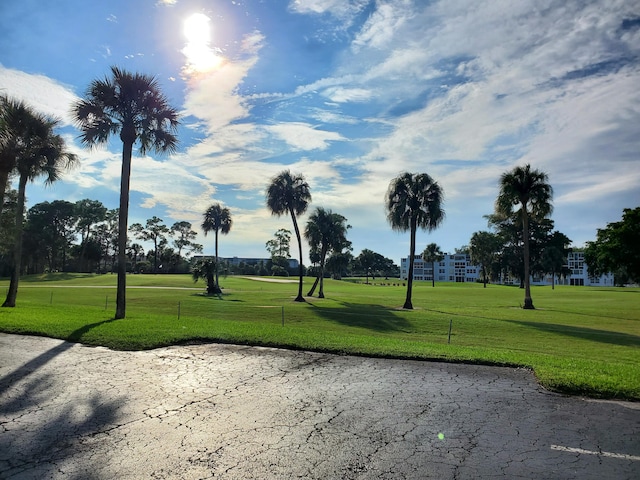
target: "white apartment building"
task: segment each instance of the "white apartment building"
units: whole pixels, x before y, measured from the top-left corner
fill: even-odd
[[[439,282],[475,282],[481,279],[482,268],[471,263],[470,254],[444,254],[443,261],[435,263],[435,280]],[[587,265],[584,260],[584,252],[575,251],[568,254],[568,263],[569,275],[558,280],[556,276],[555,283],[559,285],[600,286],[614,286],[614,276],[612,272],[597,277],[589,275]],[[433,277],[431,262],[426,262],[420,258],[414,258],[414,280],[432,281]],[[540,278],[532,277],[531,285],[552,285],[551,274]],[[408,270],[409,258],[401,258],[400,278],[405,281],[408,277]],[[518,279],[514,279],[513,283],[519,283]]]
[[[587,265],[584,260],[584,252],[580,251],[575,251],[568,254],[568,264],[567,266],[571,273],[565,278],[563,278],[559,284],[568,285],[593,286],[614,286],[614,273],[607,273],[600,276],[593,276],[589,275]],[[551,283],[551,279],[549,278],[547,283]]]
[[[471,264],[470,257],[468,254],[444,254],[444,259],[439,262],[435,262],[435,281],[444,282],[475,282],[480,278],[481,272],[481,267]],[[425,280],[432,281],[434,275],[431,262],[426,262],[420,258],[415,258],[414,263],[414,280]],[[409,257],[401,259],[400,274],[400,278],[404,280],[408,279]]]

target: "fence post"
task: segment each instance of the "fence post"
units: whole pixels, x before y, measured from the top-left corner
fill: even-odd
[[[452,325],[452,319],[450,319],[450,322],[448,336],[448,344],[450,344],[451,335]]]

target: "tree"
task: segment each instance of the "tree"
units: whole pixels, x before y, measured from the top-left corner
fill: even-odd
[[[30,155],[30,151],[33,147],[32,143],[42,136],[47,128],[44,118],[36,113],[30,106],[23,102],[4,95],[0,95],[0,190],[4,193],[7,189],[9,177],[14,173],[19,159]],[[0,213],[4,204],[4,195],[0,200]]]
[[[173,244],[178,250],[177,254],[181,258],[182,249],[187,249],[192,252],[202,252],[202,245],[193,242],[197,235],[196,231],[192,230],[192,223],[185,221],[181,221],[179,222],[175,222],[170,229],[169,234],[174,237]]]
[[[472,264],[481,265],[484,288],[486,288],[487,282],[489,275],[487,270],[496,260],[500,252],[502,244],[499,236],[491,232],[483,231],[479,231],[472,234],[469,246],[469,251]]]
[[[351,249],[351,242],[346,239],[347,230],[352,227],[346,223],[347,219],[341,215],[325,209],[321,207],[317,207],[315,211],[310,215],[304,234],[311,247],[311,250],[317,252],[319,268],[316,280],[308,295],[312,296],[316,286],[319,281],[319,289],[318,298],[324,298],[323,283],[325,265],[327,254],[333,252],[340,253],[344,248]]]
[[[169,105],[167,99],[161,92],[157,80],[153,77],[141,74],[132,74],[117,67],[111,67],[111,76],[101,80],[94,80],[90,85],[84,98],[73,106],[73,114],[82,132],[81,139],[83,144],[89,147],[106,144],[111,135],[119,134],[123,145],[119,211],[118,262],[118,275],[115,319],[125,318],[126,310],[126,256],[129,198],[132,152],[134,144],[138,144],[142,155],[151,150],[159,153],[175,151],[177,143],[178,112]]]
[[[624,208],[621,221],[609,223],[604,229],[598,229],[596,240],[588,243],[585,252],[585,261],[588,266],[588,270],[591,275],[600,275],[610,272],[619,272],[627,276],[632,282],[640,283],[640,206],[633,209]]]
[[[300,264],[299,265],[299,281],[298,294],[294,301],[301,302],[305,302],[304,298],[302,294],[304,269],[303,265],[301,236],[296,217],[303,214],[311,201],[311,196],[309,186],[302,174],[297,174],[293,175],[288,169],[273,178],[267,188],[266,197],[267,206],[273,215],[280,216],[288,213],[291,217],[298,244]]]
[[[422,259],[426,262],[431,263],[432,269],[432,287],[435,287],[435,278],[436,274],[435,263],[440,262],[444,259],[444,254],[438,245],[434,243],[429,243],[426,247],[422,254]]]
[[[219,202],[210,206],[203,215],[202,227],[205,234],[212,231],[215,233],[215,282],[219,289],[218,262],[218,245],[219,233],[225,235],[229,233],[232,227],[232,220],[230,212],[228,208],[220,206]]]
[[[107,208],[100,201],[88,199],[78,200],[75,204],[77,221],[77,228],[81,235],[82,250],[80,255],[81,261],[85,259],[86,248],[91,234],[91,227],[96,224],[100,223],[106,219]]]
[[[417,227],[431,232],[438,227],[443,221],[445,214],[443,207],[444,196],[442,188],[427,173],[414,174],[406,172],[392,180],[389,186],[386,199],[387,218],[393,229],[399,231],[410,231],[410,243],[409,266],[406,298],[403,308],[412,309],[412,293],[413,275]]]
[[[556,274],[560,274],[566,265],[571,241],[567,236],[558,231],[555,231],[548,236],[546,243],[542,250],[540,261],[540,266],[543,272],[551,274],[552,280],[552,289],[555,289],[555,280]]]
[[[3,307],[15,307],[22,260],[22,241],[24,221],[24,209],[26,194],[26,186],[29,181],[33,181],[40,176],[45,176],[45,183],[50,184],[58,180],[63,172],[77,163],[77,157],[68,151],[62,137],[54,132],[55,127],[59,125],[59,120],[34,112],[24,118],[32,125],[30,138],[23,139],[25,146],[21,151],[16,163],[16,167],[19,177],[18,195],[15,222],[15,244],[13,252],[13,269],[8,292]]]
[[[353,256],[351,251],[346,251],[342,252],[336,252],[332,253],[327,260],[325,266],[328,272],[330,272],[333,279],[337,280],[341,280],[343,275],[345,275],[351,262],[353,261]]]
[[[68,249],[74,234],[74,225],[76,220],[74,203],[63,200],[56,200],[52,202],[41,202],[30,208],[27,213],[27,220],[24,230],[24,236],[37,237],[41,242],[39,249],[44,251],[48,259],[49,271],[54,271],[59,268],[65,271]]]
[[[291,232],[286,229],[279,229],[274,233],[274,238],[266,242],[265,247],[272,257],[282,257],[287,259],[290,258],[290,244]]]
[[[192,268],[192,276],[195,283],[201,278],[206,280],[207,284],[207,294],[209,295],[220,294],[221,292],[215,280],[214,276],[217,269],[216,262],[210,259],[204,259],[196,262]]]
[[[144,227],[139,223],[131,224],[130,231],[134,233],[135,237],[144,241],[152,241],[154,245],[154,273],[158,272],[159,245],[164,241],[166,242],[166,235],[169,231],[168,227],[164,224],[162,219],[154,215],[151,219],[147,219],[146,224]]]
[[[530,265],[529,224],[532,219],[539,220],[546,218],[551,214],[553,208],[551,203],[553,194],[552,188],[548,183],[548,178],[547,174],[538,170],[532,170],[529,164],[523,167],[517,166],[512,170],[502,174],[500,180],[500,190],[495,203],[495,212],[497,216],[508,217],[514,214],[514,207],[519,222],[522,226],[523,253],[525,298],[523,309],[534,309],[530,287]]]

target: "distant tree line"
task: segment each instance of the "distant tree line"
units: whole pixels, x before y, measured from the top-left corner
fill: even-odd
[[[50,272],[83,272],[98,273],[115,272],[117,268],[118,209],[108,209],[98,200],[84,199],[76,202],[61,200],[37,203],[25,213],[22,237],[21,274],[36,274]],[[196,233],[188,221],[175,222],[171,227],[165,225],[162,219],[154,216],[143,225],[138,223],[130,225],[129,231],[135,239],[152,242],[154,247],[145,251],[140,243],[127,241],[126,271],[138,273],[188,273],[190,269],[189,256],[202,251],[202,245],[195,242]],[[0,218],[0,276],[11,276],[12,263],[14,227],[11,220],[15,215],[17,191],[8,190],[5,195],[3,212]]]

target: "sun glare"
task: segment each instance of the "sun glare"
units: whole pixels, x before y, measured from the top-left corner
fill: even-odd
[[[187,62],[184,70],[189,73],[204,73],[212,70],[220,65],[222,59],[210,45],[211,33],[210,22],[210,18],[201,13],[194,13],[184,20],[183,27],[183,32],[187,40],[186,44],[182,51],[186,58]]]

